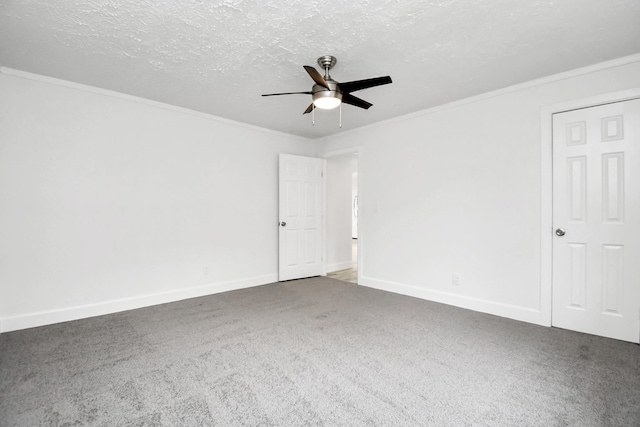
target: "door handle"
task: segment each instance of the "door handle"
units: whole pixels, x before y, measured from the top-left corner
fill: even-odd
[[[283,227],[286,226],[286,222],[282,221],[284,222],[280,222],[279,225]]]
[[[560,237],[564,236],[566,233],[564,229],[560,228],[559,228],[555,230],[555,234]]]

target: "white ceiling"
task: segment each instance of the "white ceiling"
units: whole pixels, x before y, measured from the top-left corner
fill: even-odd
[[[301,115],[310,102],[310,95],[260,97],[264,93],[310,90],[313,83],[301,65],[317,66],[316,58],[330,53],[339,59],[330,75],[339,82],[390,74],[394,84],[362,90],[355,95],[375,104],[367,111],[345,104],[342,131],[391,118],[540,77],[640,52],[640,0],[371,0],[347,2],[336,0],[0,0],[0,65],[142,97],[288,133],[315,138],[338,132],[338,111],[316,111],[316,124],[312,127],[310,115]]]

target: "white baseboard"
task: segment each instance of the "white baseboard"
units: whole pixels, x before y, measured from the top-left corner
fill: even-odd
[[[336,271],[338,271],[351,268],[355,266],[357,264],[350,260],[338,263],[328,264],[327,267],[327,271],[328,273]]]
[[[130,310],[192,298],[272,283],[278,281],[278,274],[270,274],[221,283],[215,283],[170,291],[96,303],[47,311],[38,312],[0,319],[0,333],[47,325]]]
[[[397,283],[380,280],[367,277],[361,277],[358,285],[360,285],[390,292],[454,306],[484,313],[540,325],[548,326],[542,317],[540,310],[533,309],[514,305],[505,304],[487,300],[425,288],[421,288],[404,284]]]

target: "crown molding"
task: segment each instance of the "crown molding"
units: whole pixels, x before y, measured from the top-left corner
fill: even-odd
[[[144,98],[83,84],[78,83],[19,70],[6,67],[0,67],[0,73],[8,76],[20,78],[80,91],[87,92],[131,102],[150,106],[216,122],[251,130],[287,138],[292,139],[301,140],[305,142],[312,142],[313,139],[261,127],[189,109]]]
[[[422,110],[364,126],[341,133],[340,137],[354,132],[358,132],[404,121],[432,114],[441,111],[465,105],[511,93],[585,75],[640,62],[640,53],[631,55],[559,73],[492,91]],[[328,141],[336,137],[335,134],[313,140],[319,142]]]

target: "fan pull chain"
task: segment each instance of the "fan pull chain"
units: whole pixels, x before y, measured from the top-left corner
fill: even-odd
[[[339,128],[342,128],[342,101],[339,106]]]
[[[312,125],[315,125],[315,104],[312,104]]]

